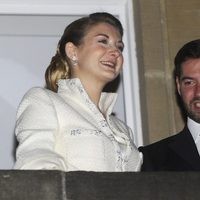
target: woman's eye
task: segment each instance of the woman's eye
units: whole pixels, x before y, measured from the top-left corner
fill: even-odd
[[[108,43],[106,39],[102,39],[97,42],[101,43],[106,44]]]
[[[120,46],[118,47],[119,51],[123,52],[124,47],[122,46]]]

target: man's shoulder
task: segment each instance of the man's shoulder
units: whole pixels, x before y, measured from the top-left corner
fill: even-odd
[[[161,140],[145,146],[139,147],[139,149],[141,152],[150,151],[162,151],[168,148],[168,145],[173,142],[179,140],[180,137],[182,137],[182,133],[183,131],[180,132],[174,135],[168,137]]]

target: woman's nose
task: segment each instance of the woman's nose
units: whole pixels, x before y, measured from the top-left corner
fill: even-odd
[[[119,57],[121,55],[121,51],[116,47],[110,47],[110,51],[111,55],[116,56],[114,57]]]

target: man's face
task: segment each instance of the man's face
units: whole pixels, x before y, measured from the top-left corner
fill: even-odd
[[[194,59],[193,58],[186,61],[182,64],[182,72],[180,78],[181,79],[176,78],[176,81],[177,89],[181,97],[184,104],[184,106],[189,117],[195,121],[199,123],[200,123],[200,58]]]

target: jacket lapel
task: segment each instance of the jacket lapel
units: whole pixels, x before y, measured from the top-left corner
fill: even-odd
[[[185,127],[181,133],[177,135],[177,137],[173,142],[169,144],[169,146],[173,151],[188,163],[196,170],[200,170],[200,157],[197,150],[196,146],[190,132],[189,131],[187,127]]]

